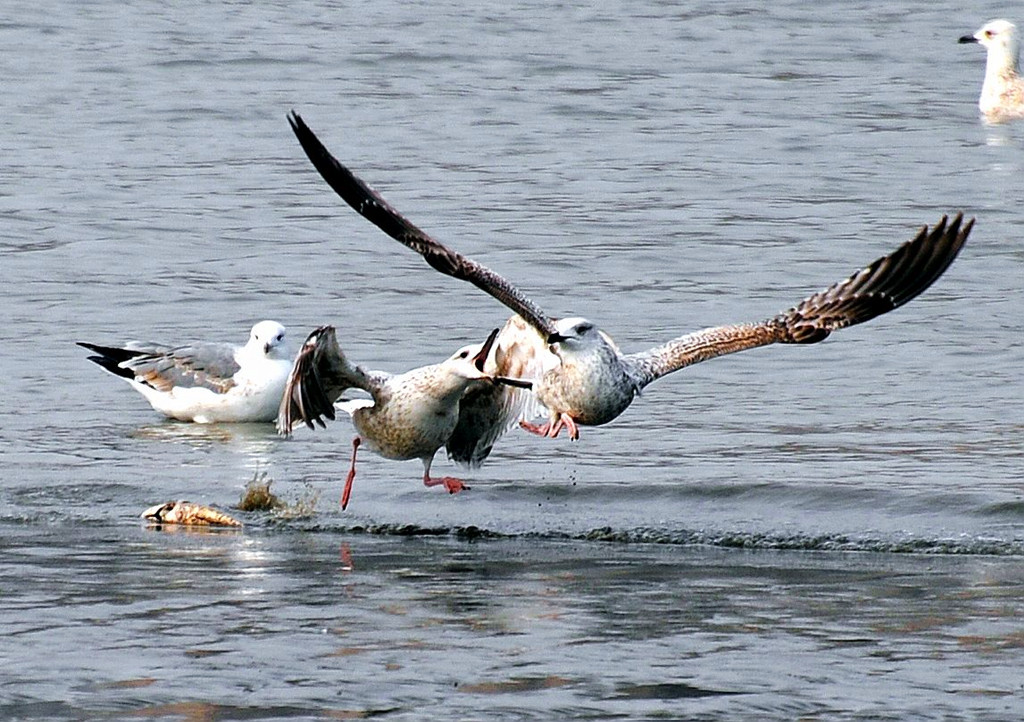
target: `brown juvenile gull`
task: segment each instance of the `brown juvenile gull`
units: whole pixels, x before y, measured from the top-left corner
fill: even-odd
[[[300,420],[312,429],[315,423],[325,427],[324,418],[335,419],[334,404],[346,389],[358,388],[370,394],[371,398],[343,402],[338,406],[351,415],[357,434],[353,441],[352,457],[341,501],[342,509],[347,507],[355,474],[356,456],[359,446],[364,444],[383,457],[395,460],[421,459],[424,467],[423,482],[428,487],[442,485],[452,494],[468,488],[461,480],[451,477],[430,477],[430,468],[436,451],[447,444],[450,456],[457,461],[478,466],[484,459],[473,454],[474,449],[486,447],[487,451],[508,424],[497,416],[464,416],[461,401],[478,388],[497,385],[529,387],[529,383],[492,376],[481,370],[499,330],[494,330],[483,344],[464,347],[442,363],[421,367],[399,375],[367,370],[352,364],[338,345],[333,326],[322,326],[310,334],[296,358],[281,403],[278,421],[278,431],[286,436]],[[449,445],[458,427],[462,446]]]
[[[979,108],[988,120],[995,122],[1024,117],[1024,81],[1018,73],[1019,44],[1014,23],[1004,19],[996,19],[988,22],[973,35],[966,35],[959,38],[959,43],[978,43],[987,48],[986,72],[979,101]]]
[[[578,438],[578,425],[602,425],[619,416],[646,385],[662,376],[695,363],[731,353],[776,343],[817,343],[833,331],[869,320],[909,302],[939,278],[960,251],[973,225],[973,219],[962,225],[962,214],[957,214],[950,223],[944,215],[934,228],[923,227],[915,238],[848,278],[810,296],[791,309],[763,322],[721,326],[693,332],[639,353],[623,354],[609,336],[585,319],[576,317],[557,320],[546,314],[506,279],[430,237],[390,206],[383,198],[335,159],[294,111],[288,120],[310,159],[327,182],[350,206],[396,240],[421,254],[430,266],[443,273],[472,283],[496,298],[521,317],[511,319],[506,328],[520,326],[517,341],[530,350],[528,363],[537,375],[515,374],[532,380],[537,400],[548,410],[548,421],[540,427],[523,421],[528,430],[554,438],[565,427],[572,439]],[[535,331],[533,344],[522,344],[521,325],[525,322]]]
[[[277,321],[263,320],[252,327],[248,343],[244,346],[222,343],[196,343],[174,347],[153,343],[130,342],[119,348],[78,342],[82,346],[98,355],[87,357],[109,372],[124,379],[148,400],[154,409],[171,418],[200,423],[236,422],[269,422],[275,420],[292,364],[292,353],[284,344],[285,328]]]

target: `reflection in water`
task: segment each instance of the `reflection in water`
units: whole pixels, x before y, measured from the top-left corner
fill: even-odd
[[[130,432],[130,436],[141,440],[172,444],[180,444],[198,451],[211,452],[237,459],[237,468],[251,473],[253,481],[265,478],[274,461],[274,452],[282,442],[272,424],[253,423],[249,424],[200,424],[170,421],[138,427]]]
[[[997,148],[1011,146],[1014,142],[1012,128],[1005,124],[999,123],[986,123],[986,145]],[[996,166],[992,170],[999,170]]]
[[[190,534],[199,535],[225,533],[241,533],[240,526],[186,525],[175,523],[155,523],[151,522],[146,525],[147,529],[157,533],[168,534]]]
[[[224,445],[227,450],[254,457],[257,462],[261,456],[266,457],[273,449],[279,441],[273,425],[260,423],[234,424],[200,424],[170,421],[138,427],[131,435],[136,438],[163,442],[182,443],[198,448],[204,448],[214,445]]]

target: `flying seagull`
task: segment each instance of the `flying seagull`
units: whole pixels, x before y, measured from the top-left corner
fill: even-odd
[[[284,345],[285,328],[276,321],[263,320],[252,327],[248,343],[244,346],[221,343],[197,343],[173,347],[154,343],[130,342],[121,347],[111,347],[81,342],[77,344],[96,354],[87,358],[109,372],[124,379],[148,400],[154,409],[171,418],[200,423],[235,422],[267,422],[275,420],[292,364],[292,354]]]
[[[377,193],[336,160],[294,111],[288,121],[311,161],[330,186],[360,214],[402,244],[421,254],[429,265],[444,274],[470,282],[502,302],[535,331],[531,365],[538,373],[532,378],[535,397],[548,411],[548,421],[540,426],[523,421],[522,426],[535,433],[555,437],[565,427],[572,439],[578,438],[578,425],[603,425],[620,415],[646,386],[658,378],[692,364],[740,351],[776,343],[817,343],[833,331],[870,320],[910,301],[938,279],[959,253],[975,221],[964,222],[960,213],[950,221],[945,216],[931,229],[924,225],[913,239],[846,279],[810,296],[792,308],[766,321],[709,328],[678,337],[642,352],[625,354],[591,321],[576,317],[556,319],[547,315],[508,280],[432,238],[401,215]]]
[[[494,330],[484,343],[462,348],[445,361],[396,375],[381,371],[367,371],[349,361],[338,344],[334,327],[325,325],[311,333],[296,357],[280,406],[278,431],[287,436],[299,421],[313,429],[315,423],[325,427],[324,418],[335,419],[334,404],[346,389],[355,388],[365,390],[372,398],[346,401],[338,405],[351,416],[358,435],[353,439],[351,463],[341,499],[342,510],[347,507],[355,474],[356,457],[359,446],[364,444],[383,457],[395,460],[421,459],[424,467],[423,482],[428,487],[442,485],[452,494],[469,487],[454,477],[430,477],[433,456],[440,447],[447,446],[449,454],[456,461],[475,466],[483,461],[494,442],[510,425],[507,414],[464,412],[462,401],[490,387],[529,388],[530,383],[488,375],[482,370],[498,332]],[[477,409],[471,402],[465,409]]]
[[[986,72],[979,101],[979,108],[988,120],[995,122],[1024,117],[1024,79],[1020,78],[1018,65],[1019,45],[1015,24],[1003,19],[989,21],[973,35],[966,35],[959,38],[959,43],[978,43],[987,48]]]

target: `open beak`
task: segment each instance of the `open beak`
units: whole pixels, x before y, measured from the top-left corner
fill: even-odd
[[[495,328],[490,334],[480,350],[471,360],[476,369],[483,374],[484,371],[484,363],[489,355],[500,329]]]
[[[518,388],[528,389],[532,389],[533,385],[532,382],[524,380],[501,376],[495,376],[490,378],[494,384],[501,384]]]

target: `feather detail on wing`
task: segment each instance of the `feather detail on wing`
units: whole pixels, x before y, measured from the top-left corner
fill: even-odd
[[[647,351],[625,356],[624,361],[641,388],[664,375],[693,364],[719,356],[774,343],[814,343],[822,340],[835,330],[862,323],[903,305],[921,293],[937,280],[955,259],[973,227],[973,219],[963,225],[962,214],[957,214],[950,223],[945,216],[930,231],[925,225],[915,238],[846,279],[810,296],[791,309],[765,322],[710,328],[680,337]]]
[[[236,385],[232,377],[241,369],[235,358],[237,348],[229,344],[199,343],[173,348],[157,344],[133,342],[122,348],[108,347],[79,342],[78,345],[98,354],[87,358],[110,372],[127,379],[143,383],[161,392],[168,392],[177,387],[202,387],[221,394],[225,393]]]
[[[688,366],[720,356],[782,341],[778,328],[768,322],[763,324],[744,324],[709,328],[680,337],[643,352],[627,355],[622,358],[639,390],[660,377]]]
[[[337,342],[335,329],[331,326],[323,326],[310,333],[296,357],[282,399],[277,422],[278,432],[283,435],[290,434],[296,423],[302,422],[312,429],[316,423],[325,428],[324,419],[335,420],[334,403],[339,399],[344,391],[353,387],[362,389],[377,397],[381,387],[380,381],[348,361]]]
[[[452,277],[469,282],[491,295],[519,315],[546,337],[555,331],[551,321],[541,309],[506,279],[482,265],[441,244],[408,220],[392,207],[375,191],[351,172],[332,155],[309,128],[297,113],[292,112],[287,118],[308,157],[324,179],[352,208],[391,237],[421,255],[432,268]]]
[[[522,420],[528,420],[544,413],[544,408],[531,390],[484,382],[472,385],[460,401],[458,425],[445,445],[450,459],[474,468],[483,463],[497,439]],[[536,382],[551,363],[557,363],[540,334],[519,316],[512,316],[500,331],[494,343],[494,350],[485,362],[484,371],[490,375]]]

